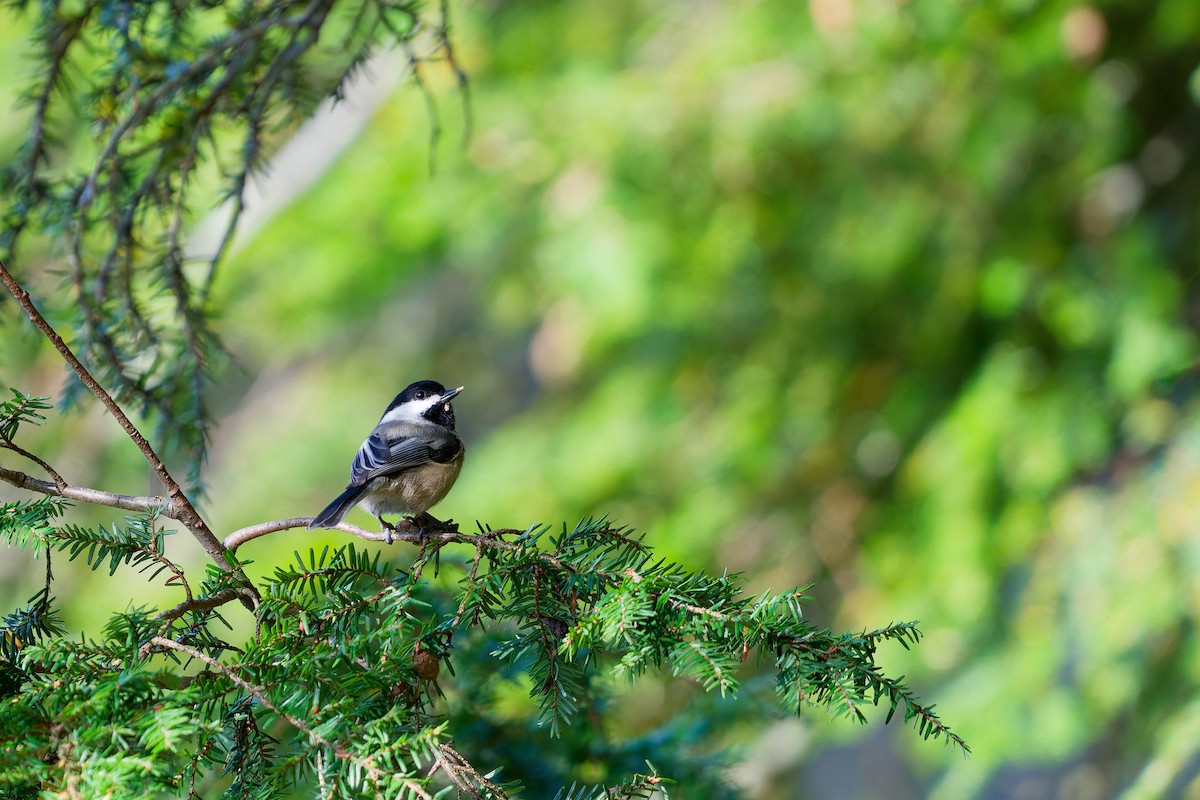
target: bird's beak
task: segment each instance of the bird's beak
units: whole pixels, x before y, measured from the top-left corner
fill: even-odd
[[[463,391],[464,387],[461,386],[455,389],[449,390],[441,397],[441,402],[447,404],[456,396]]]

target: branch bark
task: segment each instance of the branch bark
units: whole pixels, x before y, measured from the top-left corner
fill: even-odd
[[[54,483],[34,478],[25,473],[0,467],[0,480],[22,489],[84,502],[140,513],[159,513],[164,516],[175,518],[172,505],[168,498],[160,496],[134,496],[112,493],[94,489],[66,484],[59,486]]]
[[[503,536],[516,536],[524,534],[525,530],[511,529],[495,529],[479,534],[470,534],[447,529],[421,531],[415,526],[402,519],[391,534],[391,541],[402,541],[420,545],[466,544],[483,549],[514,551],[522,549],[522,545],[504,540]],[[227,549],[234,551],[250,540],[279,531],[298,528],[306,528],[312,517],[295,517],[260,523],[237,530],[225,537],[224,544]],[[388,542],[388,533],[368,530],[343,521],[334,529],[372,542]],[[538,557],[546,563],[567,571],[576,571],[573,566],[548,553],[539,552]]]
[[[312,517],[294,517],[265,522],[242,528],[231,533],[224,538],[223,543],[228,550],[233,551],[248,541],[271,533],[298,528],[305,528],[312,521]],[[386,533],[367,530],[343,521],[335,529],[368,541],[387,542]],[[402,528],[392,535],[392,540],[419,541],[419,537]],[[406,523],[400,522],[401,527]]]
[[[163,621],[168,621],[176,619],[192,611],[199,610],[210,610],[221,606],[238,599],[241,595],[239,591],[234,589],[223,589],[208,597],[186,599],[173,607],[162,611],[156,615],[156,619]]]

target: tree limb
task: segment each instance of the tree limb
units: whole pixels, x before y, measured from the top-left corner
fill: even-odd
[[[479,534],[470,534],[451,529],[422,529],[402,519],[390,535],[391,541],[403,541],[420,545],[468,544],[483,549],[514,551],[521,550],[523,545],[503,540],[501,536],[525,534],[525,530],[511,529],[495,529]],[[278,531],[306,527],[312,521],[312,517],[295,517],[260,523],[237,530],[225,537],[224,546],[233,552],[248,541]],[[371,531],[343,521],[335,529],[368,541],[388,542],[388,533]],[[548,553],[540,552],[539,558],[557,568],[572,572],[576,571],[573,566]]]
[[[84,502],[140,513],[156,513],[176,519],[175,512],[169,499],[159,496],[134,496],[112,493],[85,487],[74,486],[67,484],[59,486],[54,483],[38,479],[21,472],[0,467],[0,480],[22,489]]]
[[[0,261],[0,279],[20,305],[31,322],[41,331],[84,384],[108,410],[141,452],[167,491],[172,510],[170,514],[187,528],[215,562],[223,569],[229,568],[225,560],[226,549],[211,531],[147,440],[115,401],[74,354],[65,342],[34,305],[27,290],[20,286],[4,264]]]
[[[294,517],[265,522],[242,528],[231,533],[224,538],[223,544],[229,551],[234,551],[247,541],[275,532],[298,528],[304,528],[312,521],[312,517]],[[348,523],[343,522],[338,525],[336,529],[369,541],[386,542],[386,534],[382,532],[373,532]],[[393,539],[405,538],[398,534],[394,534]]]
[[[35,306],[28,292],[17,282],[4,263],[0,260],[0,279],[22,308],[26,315],[51,343],[63,359],[75,372],[83,383],[103,404],[142,453],[153,471],[166,489],[169,500],[167,515],[182,523],[221,570],[237,572],[247,591],[241,600],[248,609],[253,610],[257,605],[258,593],[249,579],[240,569],[232,568],[226,559],[227,551],[192,504],[180,485],[168,471],[163,461],[114,399],[99,383]],[[67,490],[61,486],[55,486],[56,494],[62,494]]]

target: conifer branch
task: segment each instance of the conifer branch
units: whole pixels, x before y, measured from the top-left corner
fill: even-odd
[[[47,402],[48,398],[27,396],[13,389],[14,400],[0,402],[0,442],[0,449],[6,449],[39,465],[51,478],[59,488],[65,487],[66,483],[62,476],[46,461],[37,455],[16,444],[15,437],[21,425],[25,423],[36,425],[40,424],[46,419],[40,412],[53,407]]]
[[[521,544],[506,541],[501,537],[524,535],[527,531],[516,529],[489,529],[483,534],[466,534],[453,529],[432,529],[427,526],[422,534],[421,528],[401,519],[396,525],[396,531],[390,534],[390,541],[423,545],[440,546],[448,544],[470,544],[482,548],[515,552],[528,549]],[[273,533],[291,529],[304,528],[312,521],[312,517],[294,517],[265,522],[239,529],[227,535],[223,541],[228,550],[235,551],[250,540]],[[389,542],[389,532],[371,531],[343,521],[335,529],[367,541],[378,542]],[[574,567],[549,553],[539,552],[536,557],[559,569],[573,571]]]
[[[227,549],[212,532],[157,453],[120,406],[96,379],[36,307],[28,291],[21,287],[4,263],[0,260],[0,280],[16,300],[32,323],[43,334],[83,383],[111,414],[139,450],[166,490],[169,500],[170,516],[183,524],[220,569],[237,573],[246,591],[242,600],[251,609],[257,601],[257,592],[240,568],[231,566],[226,557]],[[25,480],[22,486],[42,491],[37,482],[24,475]],[[56,483],[53,487],[55,491],[44,493],[65,495],[66,487]],[[110,496],[104,499],[119,502],[133,499]]]
[[[213,671],[222,675],[254,697],[259,702],[293,727],[309,736],[312,740],[328,747],[341,757],[345,757],[344,748],[325,737],[301,720],[281,709],[271,700],[265,688],[251,683],[244,678],[233,668],[225,665],[208,655],[193,647],[162,636],[154,636],[142,648],[140,654],[144,659],[155,648],[174,650],[185,654],[190,658],[203,662]]]

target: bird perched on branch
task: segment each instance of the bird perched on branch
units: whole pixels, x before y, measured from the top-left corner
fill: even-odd
[[[459,475],[465,451],[464,443],[455,431],[455,418],[451,403],[464,387],[448,390],[437,381],[423,380],[411,384],[390,403],[373,431],[360,447],[351,465],[351,478],[347,488],[309,523],[308,528],[335,528],[354,505],[358,504],[378,519],[390,544],[396,527],[383,518],[384,514],[401,514],[423,531],[431,525],[448,526],[453,521],[440,522],[426,512],[446,496]]]

